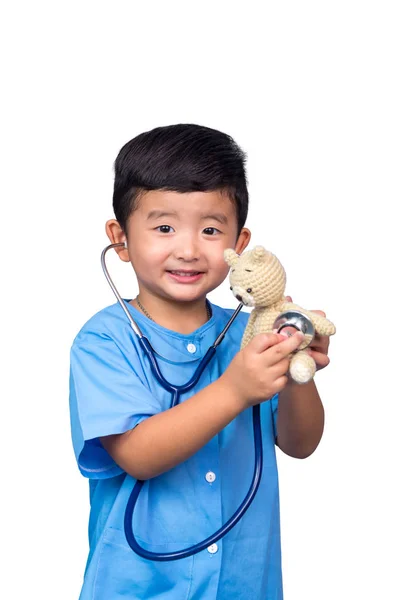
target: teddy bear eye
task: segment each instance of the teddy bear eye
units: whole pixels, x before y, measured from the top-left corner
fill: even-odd
[[[251,293],[252,292],[252,288],[248,288],[246,291],[248,292],[246,293]]]
[[[234,287],[230,286],[230,290],[234,289],[232,288]]]

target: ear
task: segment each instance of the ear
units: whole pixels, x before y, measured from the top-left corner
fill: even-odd
[[[112,244],[121,243],[127,242],[126,236],[117,220],[113,219],[107,221],[105,229],[106,229],[106,233],[109,239]],[[125,262],[130,262],[130,260],[127,247],[122,247],[114,248],[120,259]]]
[[[256,245],[252,252],[252,257],[255,263],[261,263],[267,255],[267,252],[263,246],[258,245],[257,247]]]
[[[239,257],[233,249],[225,249],[224,252],[224,258],[227,263],[231,267],[238,261]]]
[[[235,252],[239,255],[241,255],[248,245],[250,241],[251,237],[251,233],[249,229],[247,228],[242,228],[235,245]]]

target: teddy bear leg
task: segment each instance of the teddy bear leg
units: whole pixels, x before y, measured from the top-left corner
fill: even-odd
[[[307,352],[299,351],[293,355],[290,361],[289,371],[292,378],[296,383],[303,384],[308,382],[314,377],[316,370],[316,365],[314,360]]]

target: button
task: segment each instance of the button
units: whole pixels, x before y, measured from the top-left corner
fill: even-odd
[[[215,544],[210,545],[207,549],[210,554],[215,554],[218,550],[218,545],[214,543]]]
[[[214,472],[210,471],[206,473],[205,478],[207,482],[212,483],[216,480],[216,476]]]
[[[196,347],[193,343],[189,343],[187,346],[187,348],[188,352],[192,353],[192,354],[196,352]]]

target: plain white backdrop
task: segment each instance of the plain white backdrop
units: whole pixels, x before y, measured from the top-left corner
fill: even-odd
[[[331,365],[316,378],[326,411],[326,431],[316,454],[302,462],[279,455],[285,600],[399,599],[399,455],[398,312],[400,111],[399,60],[399,5],[394,1],[212,2],[68,1],[12,2],[3,11],[0,37],[2,62],[1,125],[2,325],[1,424],[2,466],[1,502],[3,561],[0,596],[7,599],[77,600],[87,553],[88,487],[75,465],[70,438],[68,403],[69,348],[80,327],[95,312],[115,301],[100,269],[100,252],[107,243],[103,223],[112,216],[113,163],[121,145],[139,133],[159,125],[195,122],[231,133],[247,154],[251,205],[248,224],[253,234],[252,244],[262,244],[279,256],[288,274],[287,292],[304,307],[325,310],[338,329],[331,343]],[[125,298],[135,296],[136,284],[131,268],[111,258],[110,266]],[[211,297],[224,306],[236,306],[227,284]]]

